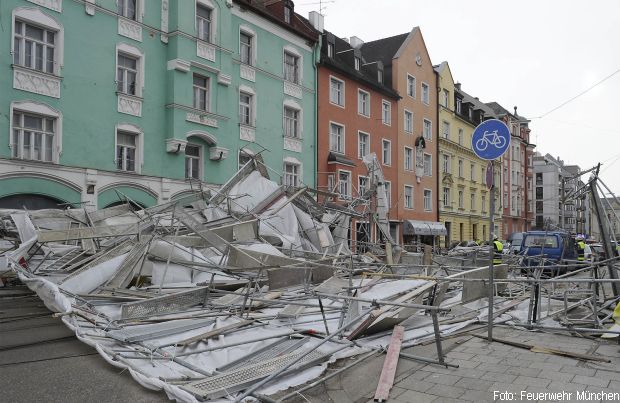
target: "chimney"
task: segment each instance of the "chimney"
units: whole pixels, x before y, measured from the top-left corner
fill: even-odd
[[[458,82],[454,84],[456,88],[456,89],[460,91],[461,89],[461,84],[462,83]]]
[[[318,31],[322,33],[323,33],[324,29],[324,16],[321,14],[315,11],[311,11],[309,14],[309,21],[312,26]]]
[[[354,36],[351,36],[350,39],[350,44],[353,48],[358,49],[364,44],[364,41],[358,37]]]

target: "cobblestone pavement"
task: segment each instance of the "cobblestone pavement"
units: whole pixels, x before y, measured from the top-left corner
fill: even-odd
[[[572,352],[599,355],[609,358],[612,363],[587,362],[545,353],[535,353],[528,350],[496,342],[489,343],[485,340],[468,335],[443,341],[448,363],[458,364],[460,368],[447,368],[432,364],[427,365],[400,358],[394,386],[390,393],[389,402],[435,402],[478,402],[511,401],[549,402],[562,401],[579,402],[620,401],[620,345],[594,339],[520,330],[504,327],[495,327],[494,337],[540,346],[556,348]],[[358,365],[314,389],[307,391],[295,401],[302,402],[372,402],[383,361],[383,355]],[[412,354],[436,357],[433,344],[406,350]],[[605,400],[587,393],[618,393],[615,400]],[[567,392],[562,395],[543,396],[536,393]]]

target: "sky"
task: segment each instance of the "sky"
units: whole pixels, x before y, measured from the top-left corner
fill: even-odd
[[[519,114],[530,119],[531,139],[539,153],[561,158],[566,164],[578,164],[584,171],[601,162],[600,179],[620,198],[620,74],[620,0],[512,0],[326,0],[296,0],[295,11],[303,16],[322,7],[326,29],[340,37],[357,36],[366,42],[408,32],[415,26],[420,27],[433,64],[448,60],[455,81],[460,82],[464,91],[484,102],[496,101],[510,111],[517,105]],[[555,111],[547,113],[615,72],[612,77]]]

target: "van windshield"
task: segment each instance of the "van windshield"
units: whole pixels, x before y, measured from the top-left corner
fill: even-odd
[[[529,235],[525,238],[524,245],[525,247],[540,248],[544,247],[547,248],[558,248],[558,241],[557,237],[553,236],[537,235]]]

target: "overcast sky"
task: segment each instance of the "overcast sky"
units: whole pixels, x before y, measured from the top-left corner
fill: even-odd
[[[620,0],[515,0],[511,1],[495,0],[337,0],[322,2],[326,29],[341,37],[359,36],[365,42],[411,31],[414,26],[420,26],[433,64],[448,60],[455,81],[461,82],[463,90],[485,102],[496,101],[510,111],[517,105],[519,115],[531,118],[532,139],[538,152],[559,157],[567,163],[580,165],[583,170],[602,162],[601,179],[620,198],[620,72],[560,109],[536,119],[620,69]],[[297,0],[294,5],[297,12],[307,17],[309,11],[319,11],[319,0]]]

